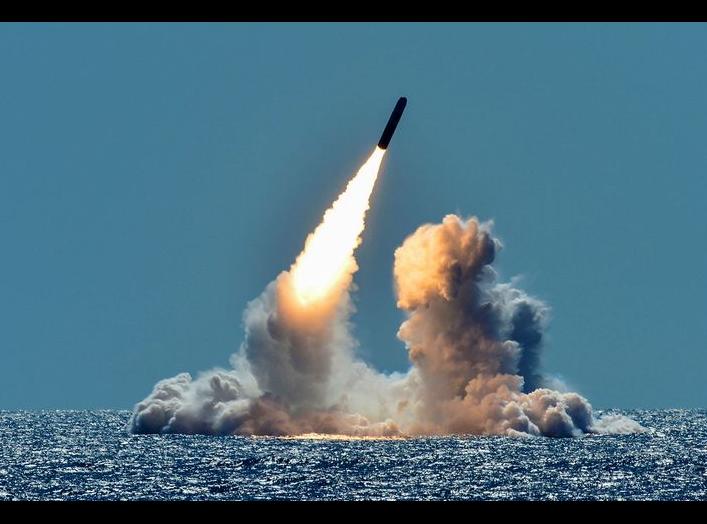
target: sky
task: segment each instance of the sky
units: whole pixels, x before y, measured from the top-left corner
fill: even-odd
[[[58,409],[133,408],[161,378],[224,366],[243,340],[241,317],[245,305],[295,259],[310,231],[374,147],[398,96],[408,96],[408,106],[389,149],[374,194],[358,258],[355,326],[361,356],[382,371],[406,370],[408,353],[395,335],[404,315],[396,308],[392,277],[393,251],[419,226],[453,213],[494,221],[494,231],[504,244],[496,265],[503,280],[520,277],[520,286],[552,307],[543,366],[600,408],[705,408],[707,281],[707,146],[707,26],[700,24],[250,24],[1,24],[0,33],[0,409]]]

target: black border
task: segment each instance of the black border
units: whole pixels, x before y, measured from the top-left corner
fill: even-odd
[[[403,6],[388,2],[361,4],[327,4],[320,7],[292,2],[276,5],[260,2],[213,5],[192,2],[172,5],[150,12],[150,6],[137,4],[131,6],[105,4],[99,7],[94,4],[81,8],[65,5],[46,6],[41,9],[18,4],[0,7],[0,22],[7,22],[271,22],[707,22],[707,5],[695,3],[689,9],[676,5],[644,6],[643,13],[637,10],[622,12],[616,5],[602,9],[599,5],[583,6],[544,6],[536,5],[514,6],[498,3],[456,4],[452,7],[441,3],[413,3]]]

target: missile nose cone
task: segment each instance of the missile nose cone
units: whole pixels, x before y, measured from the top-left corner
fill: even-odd
[[[378,147],[385,150],[387,148],[394,133],[407,103],[407,97],[400,97],[395,106],[390,116],[386,126],[382,134],[378,143]]]

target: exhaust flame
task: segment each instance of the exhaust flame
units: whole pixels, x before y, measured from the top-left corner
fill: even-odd
[[[348,184],[345,190],[325,213],[322,221],[306,239],[304,249],[291,268],[292,281],[295,293],[301,305],[306,306],[325,297],[344,276],[354,272],[356,263],[352,254],[361,241],[360,236],[365,226],[365,214],[369,207],[369,201],[385,151],[377,146],[373,153]]]

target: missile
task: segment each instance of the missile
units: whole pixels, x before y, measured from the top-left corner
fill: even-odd
[[[384,150],[388,147],[390,141],[395,131],[406,105],[407,101],[406,97],[400,97],[395,106],[390,116],[386,126],[382,134],[378,143],[378,147]]]

